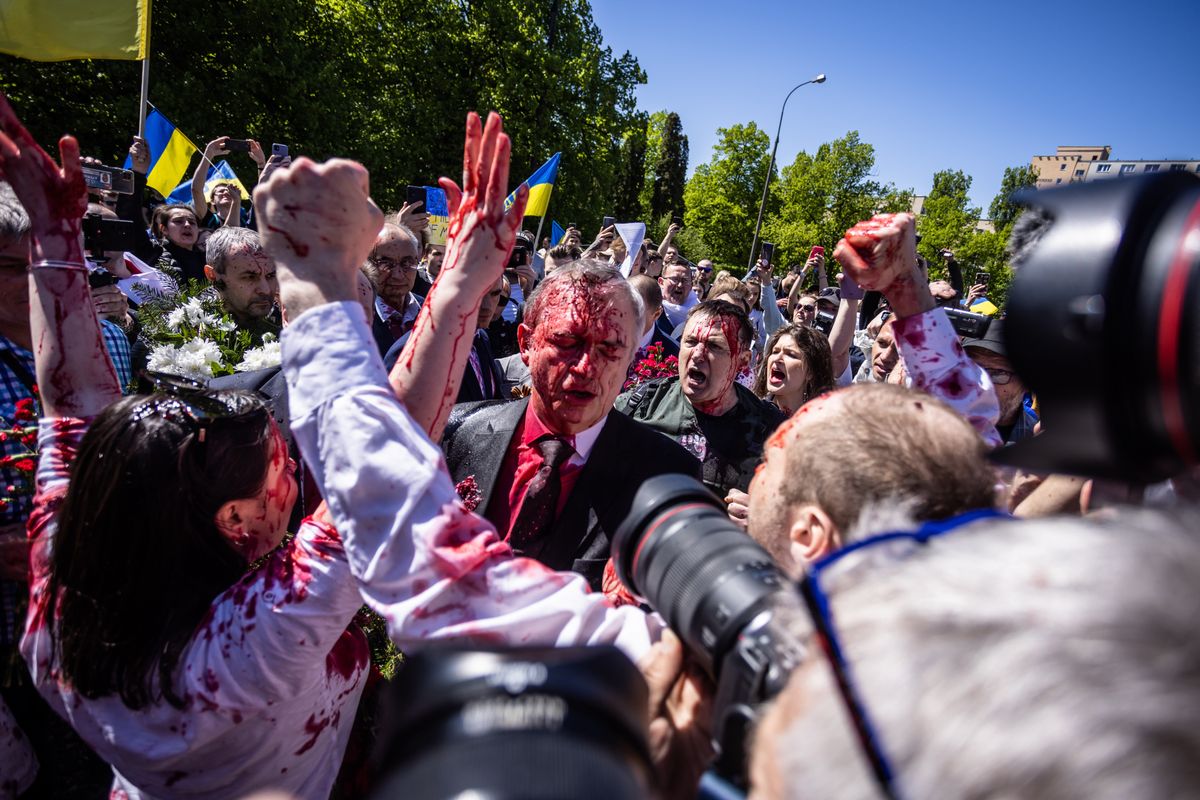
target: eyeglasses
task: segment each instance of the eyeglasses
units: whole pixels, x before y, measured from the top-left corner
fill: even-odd
[[[153,416],[185,424],[195,435],[195,440],[203,447],[207,432],[218,421],[244,421],[265,413],[264,407],[247,394],[232,393],[219,395],[200,382],[181,376],[158,372],[144,371],[143,375],[152,385],[156,393],[132,409],[130,416],[131,421],[136,423]]]
[[[418,261],[412,257],[405,258],[404,260],[400,261],[384,257],[370,256],[369,260],[379,268],[389,272],[401,271],[405,273],[412,273],[416,271],[418,267]]]
[[[983,509],[962,514],[947,520],[926,524],[916,531],[885,533],[856,542],[810,565],[800,584],[800,590],[810,613],[822,651],[826,654],[842,701],[853,722],[860,746],[871,767],[873,775],[883,795],[888,798],[901,798],[892,765],[886,754],[874,723],[871,719],[853,678],[852,670],[837,632],[828,593],[822,584],[834,566],[851,554],[870,548],[890,548],[894,557],[899,558],[914,551],[913,545],[925,545],[933,538],[962,529],[977,521],[992,518],[1012,519],[1010,515],[995,509]]]
[[[1004,369],[996,368],[985,368],[985,370],[991,378],[994,385],[1005,385],[1009,383],[1013,376],[1013,372]]]
[[[713,271],[713,267],[703,267],[697,266],[696,268],[698,272],[709,273]]]

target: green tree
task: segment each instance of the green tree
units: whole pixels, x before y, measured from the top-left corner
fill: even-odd
[[[696,247],[703,243],[704,252],[689,252],[689,258],[709,257],[723,265],[743,269],[747,260],[764,179],[768,171],[770,139],[768,135],[752,123],[718,129],[719,141],[714,145],[712,160],[699,166],[685,187],[685,222]],[[778,201],[773,195],[767,209],[778,209]]]
[[[668,112],[664,110],[651,113],[646,126],[647,140],[643,185],[639,199],[642,208],[647,210],[651,208],[654,185],[654,169],[662,157],[667,117]]]
[[[989,216],[997,229],[1009,226],[1020,213],[1021,207],[1012,202],[1012,195],[1019,190],[1028,187],[1036,187],[1038,173],[1029,165],[1014,166],[1005,169],[999,193],[992,201],[989,207]]]
[[[689,155],[688,141],[682,130],[682,124],[678,114],[670,111],[666,116],[663,131],[661,146],[657,161],[653,164],[653,180],[649,212],[653,220],[665,214],[682,213],[684,205],[684,193]]]
[[[459,176],[464,119],[468,110],[499,110],[513,139],[512,181],[521,181],[557,150],[563,154],[551,212],[557,217],[600,218],[617,189],[620,141],[637,117],[634,89],[646,76],[630,53],[614,54],[595,25],[588,0],[555,0],[537,4],[501,0],[227,0],[217,21],[207,6],[183,0],[155,0],[152,38],[151,101],[200,146],[221,134],[289,144],[293,153],[321,159],[336,155],[359,159],[371,170],[373,196],[383,207],[397,208],[407,183],[432,183],[439,175]],[[84,152],[110,163],[124,158],[136,118],[139,64],[132,62],[33,62],[0,55],[0,83],[35,136],[47,146],[67,131],[79,135]],[[229,159],[248,184],[254,173],[250,160],[236,155]]]
[[[619,220],[638,220],[642,218],[643,208],[640,196],[644,181],[646,152],[646,119],[643,115],[634,119],[637,123],[623,138],[620,146],[619,169],[617,180],[617,189],[614,199],[612,212]]]
[[[934,174],[932,188],[926,199],[920,216],[917,221],[917,231],[921,238],[917,251],[928,260],[931,266],[931,277],[945,278],[940,251],[951,250],[957,254],[972,237],[980,214],[980,209],[970,206],[968,193],[973,179],[960,170],[942,170]]]
[[[812,245],[821,244],[829,254],[846,229],[878,212],[908,210],[912,201],[912,190],[897,190],[892,184],[883,184],[874,178],[875,159],[873,146],[860,140],[858,131],[850,131],[843,137],[821,145],[813,155],[801,151],[792,164],[783,169],[780,182],[771,189],[779,198],[779,211],[764,222],[763,238],[776,243],[777,264],[788,264],[805,260]]]

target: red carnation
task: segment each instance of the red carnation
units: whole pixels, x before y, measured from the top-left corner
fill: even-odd
[[[475,511],[482,499],[482,496],[475,479],[473,475],[469,475],[461,481],[456,484],[456,490],[462,501],[465,508],[469,511]]]

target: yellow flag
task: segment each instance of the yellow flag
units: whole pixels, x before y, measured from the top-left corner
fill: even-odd
[[[58,61],[76,59],[140,60],[147,57],[151,0],[0,0],[0,52],[40,61]]]

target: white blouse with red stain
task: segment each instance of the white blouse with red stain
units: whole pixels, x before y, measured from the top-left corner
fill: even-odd
[[[21,649],[41,693],[95,751],[115,768],[113,795],[133,798],[230,798],[264,787],[277,787],[303,798],[327,798],[340,766],[370,661],[365,636],[351,621],[362,603],[341,542],[332,528],[307,519],[289,545],[274,552],[266,563],[214,600],[209,613],[181,657],[173,688],[186,704],[182,710],[162,701],[134,711],[116,695],[95,699],[84,699],[62,680],[52,660],[45,591],[56,520],[68,481],[68,468],[88,424],[78,419],[42,420],[38,491],[29,529],[34,542],[30,609]]]

